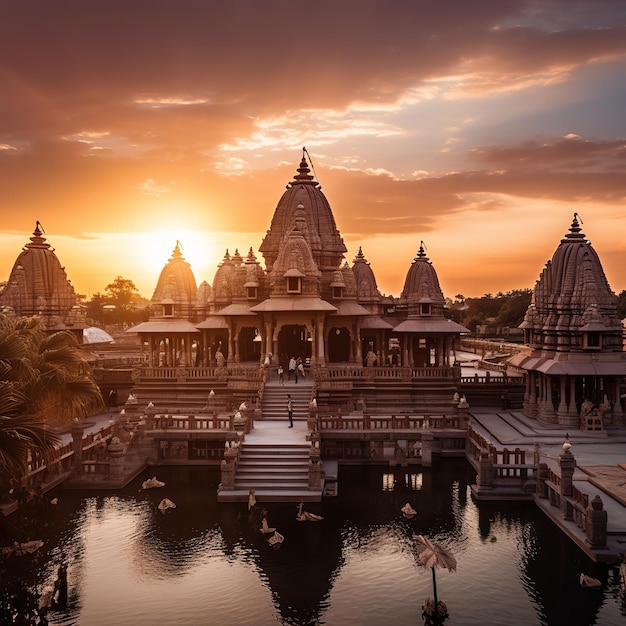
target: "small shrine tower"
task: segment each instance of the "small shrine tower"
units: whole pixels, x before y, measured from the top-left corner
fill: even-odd
[[[521,326],[524,330],[525,344],[523,352],[512,358],[509,363],[526,371],[528,375],[524,403],[525,412],[530,416],[564,425],[584,428],[593,416],[605,426],[622,425],[624,416],[620,400],[620,385],[626,375],[626,354],[623,350],[622,337],[622,324],[617,314],[617,297],[610,288],[597,253],[582,232],[578,216],[575,212],[570,229],[561,240],[551,260],[547,262],[535,286],[532,299]]]

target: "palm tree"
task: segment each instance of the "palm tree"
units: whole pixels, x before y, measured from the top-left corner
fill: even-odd
[[[103,404],[99,389],[90,375],[85,361],[79,351],[76,338],[70,332],[58,332],[47,336],[37,318],[16,318],[0,315],[0,472],[6,477],[21,477],[28,465],[29,456],[49,455],[61,441],[47,429],[53,424],[69,423],[99,409]]]
[[[53,454],[55,449],[61,442],[58,436],[50,432],[42,420],[22,412],[25,405],[23,397],[10,382],[0,382],[0,468],[5,479],[20,478],[28,469],[28,462],[31,455],[39,455],[48,456]]]
[[[63,331],[48,335],[39,332],[33,335],[33,350],[30,363],[35,375],[31,377],[25,387],[25,392],[31,413],[42,417],[49,425],[66,424],[92,414],[103,406],[103,402],[100,390],[90,374],[85,360],[78,349],[77,339],[71,333]]]

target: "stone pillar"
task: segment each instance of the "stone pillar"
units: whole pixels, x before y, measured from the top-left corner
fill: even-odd
[[[567,442],[563,444],[563,452],[559,457],[559,464],[561,473],[560,496],[560,507],[564,519],[572,519],[572,514],[571,505],[568,501],[567,498],[572,496],[573,490],[573,476],[576,465],[576,459],[570,451],[571,444]]]
[[[123,473],[123,463],[125,448],[124,444],[120,441],[119,437],[113,437],[108,447],[108,449],[110,460],[110,474],[111,478],[121,478]]]
[[[83,449],[82,443],[84,428],[82,424],[78,422],[74,422],[71,427],[72,442],[74,471],[77,473],[82,473]]]
[[[567,416],[568,412],[568,408],[566,402],[566,376],[559,376],[560,396],[558,409],[559,421],[560,422],[562,416]]]
[[[559,457],[559,464],[561,472],[561,496],[571,496],[573,492],[573,475],[576,465],[576,461],[574,455],[570,452],[571,444],[567,442],[563,444],[563,452]]]
[[[538,497],[545,499],[548,495],[546,483],[549,477],[549,470],[548,465],[544,462],[545,463],[540,463],[538,467],[537,484],[536,488]]]
[[[575,376],[570,376],[569,384],[570,388],[570,401],[568,407],[568,416],[572,419],[572,423],[578,420],[578,412],[576,404],[576,380]]]
[[[457,407],[456,410],[458,414],[459,423],[458,428],[463,430],[467,430],[469,422],[469,407]]]
[[[429,433],[424,433],[422,436],[422,465],[425,467],[430,467],[432,464],[432,451],[433,447],[434,439],[433,435]]]
[[[229,462],[225,459],[221,461],[221,481],[220,488],[224,490],[230,490],[234,489],[235,475],[235,466],[233,462]]]
[[[607,513],[603,508],[603,504],[599,495],[596,495],[589,505],[587,509],[586,536],[586,540],[590,547],[595,548],[599,548],[606,547],[607,543]]]
[[[357,364],[362,365],[363,363],[362,346],[359,324],[353,325],[353,327],[355,330],[355,344],[356,354],[355,358]]]
[[[321,489],[321,474],[320,451],[318,442],[314,442],[310,450],[309,469],[308,489],[317,491]]]
[[[477,485],[480,487],[493,487],[493,463],[488,450],[482,449],[480,453],[479,466],[479,472],[477,476]]]
[[[325,365],[324,332],[324,325],[322,316],[318,316],[316,320],[316,329],[315,327],[316,335],[316,339],[317,347],[316,345],[317,360],[316,365]]]

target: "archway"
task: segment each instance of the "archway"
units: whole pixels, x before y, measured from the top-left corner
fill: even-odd
[[[245,326],[247,327],[242,327],[239,333],[239,358],[240,362],[260,362],[261,356],[261,349],[262,343],[258,329],[254,327]]]
[[[328,362],[350,362],[350,351],[351,339],[349,330],[345,327],[332,327],[329,332],[328,337]]]
[[[305,326],[293,324],[294,325],[285,325],[280,329],[278,337],[278,354],[280,362],[286,370],[290,357],[301,357],[305,363],[310,361],[312,346],[312,341],[308,332]]]

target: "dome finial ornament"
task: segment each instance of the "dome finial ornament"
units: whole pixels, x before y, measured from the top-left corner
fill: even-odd
[[[303,147],[302,157],[298,172],[294,177],[294,183],[302,184],[303,183],[317,185],[315,171],[311,157],[306,148],[307,147]],[[313,175],[309,174],[313,170]]]
[[[582,220],[577,212],[574,212],[573,219],[570,228],[563,241],[580,240],[584,240],[585,236],[582,232],[582,230],[579,224],[583,224]]]
[[[419,260],[424,260],[428,261],[428,258],[426,254],[426,247],[423,240],[420,243],[420,247],[414,261],[415,262]]]
[[[182,251],[183,247],[179,240],[176,240],[176,242],[174,250],[173,250],[171,258],[174,259],[178,258],[182,258]]]

